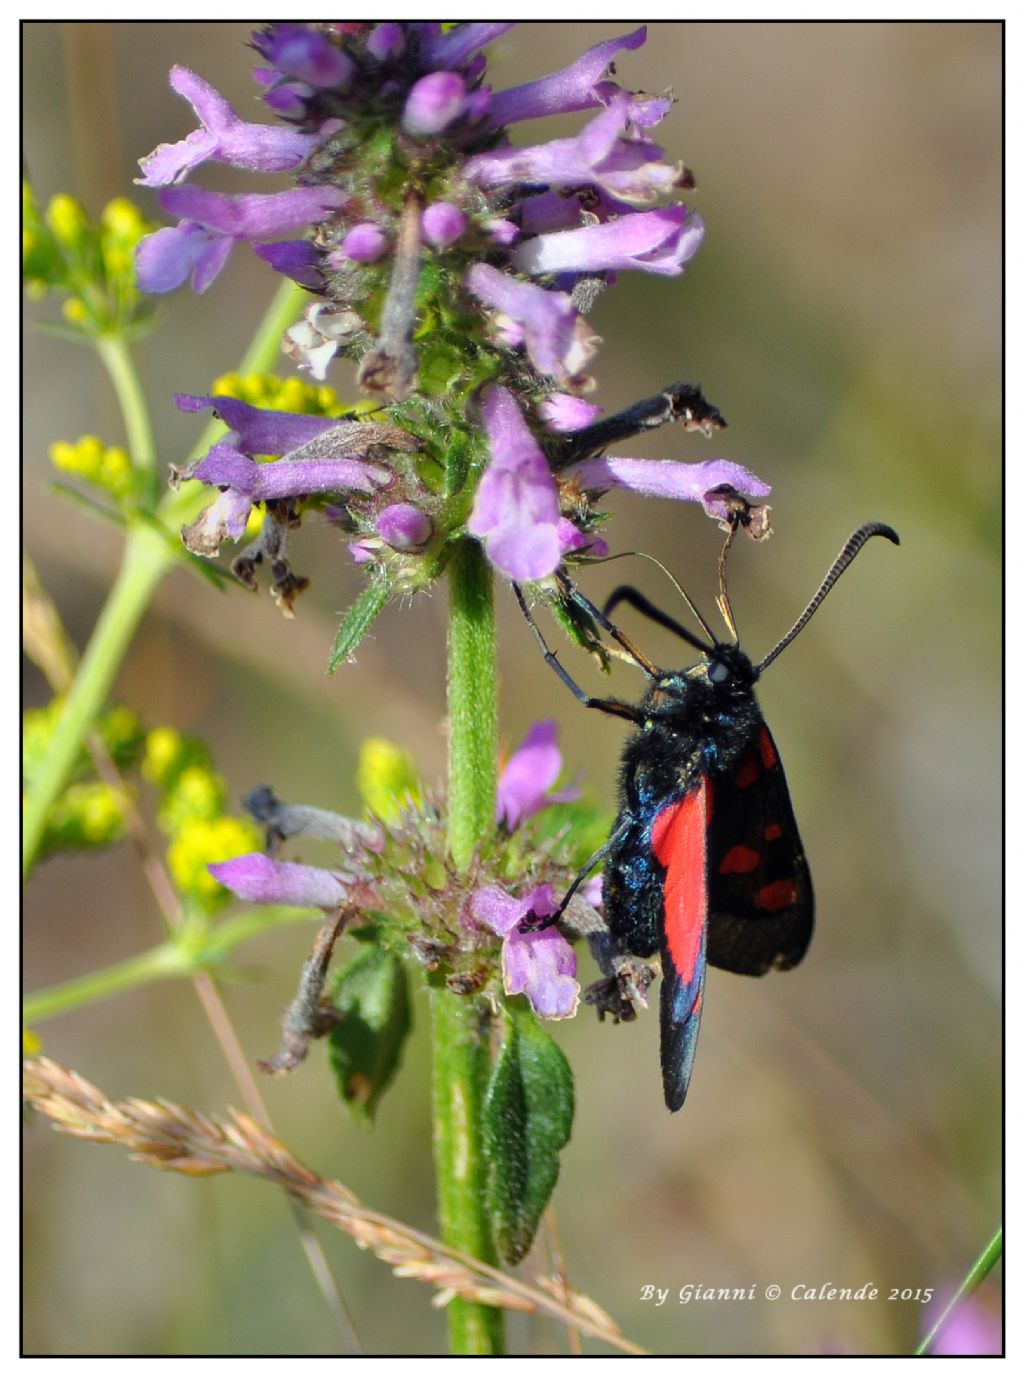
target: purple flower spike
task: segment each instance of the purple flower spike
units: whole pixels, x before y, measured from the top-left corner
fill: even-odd
[[[285,74],[293,77],[315,88],[330,88],[347,89],[355,68],[353,61],[330,42],[326,35],[304,24],[286,23],[274,23],[270,32],[257,32],[253,37],[254,45],[264,58]]]
[[[675,205],[626,215],[616,221],[537,237],[520,245],[512,255],[517,267],[532,275],[634,269],[670,276],[679,275],[700,244],[704,231],[703,220],[696,214],[688,215],[685,206]]]
[[[526,820],[553,802],[568,802],[580,798],[580,791],[573,787],[552,795],[549,791],[561,772],[562,760],[557,743],[558,724],[552,720],[536,723],[507,762],[499,777],[497,795],[497,821],[511,833]]]
[[[577,312],[568,294],[544,289],[534,284],[519,281],[486,264],[474,264],[466,274],[466,285],[483,302],[497,310],[517,327],[508,342],[522,339],[531,360],[538,369],[565,382],[578,377],[593,354],[597,340]]]
[[[650,142],[622,138],[628,119],[629,97],[623,92],[576,137],[549,141],[532,147],[494,149],[469,159],[463,172],[467,179],[482,186],[493,187],[529,183],[563,186],[594,185],[630,203],[647,203],[676,186],[680,171],[661,161],[662,149]]]
[[[460,238],[465,231],[468,221],[464,213],[455,206],[446,202],[434,202],[426,207],[421,218],[421,232],[424,240],[432,249],[441,250],[448,248]]]
[[[576,979],[576,957],[571,946],[554,926],[539,932],[521,932],[518,925],[531,913],[543,917],[553,914],[557,908],[551,884],[545,884],[534,889],[521,900],[516,900],[497,887],[487,887],[475,892],[471,905],[473,915],[503,938],[502,957],[504,988],[507,994],[524,993],[536,1013],[542,1017],[556,1019],[574,1017],[578,1007],[580,987]]]
[[[147,186],[164,186],[183,181],[192,170],[210,159],[253,171],[282,172],[298,166],[319,138],[319,134],[306,134],[294,129],[248,124],[241,119],[219,93],[187,68],[175,66],[170,73],[170,87],[192,105],[202,127],[178,143],[160,145],[139,163],[144,175],[138,183]]]
[[[409,94],[402,118],[403,126],[416,138],[429,138],[442,132],[462,115],[466,101],[466,88],[464,80],[458,73],[450,71],[436,71],[425,76],[415,83]]]
[[[485,393],[481,409],[492,458],[478,488],[468,528],[472,534],[483,538],[492,564],[512,579],[535,580],[548,576],[557,568],[562,553],[558,529],[560,517],[556,482],[511,393],[499,386],[490,386]]]
[[[332,872],[317,867],[274,860],[262,853],[253,853],[208,866],[210,873],[223,885],[241,898],[251,902],[265,904],[283,904],[329,910],[337,907],[349,897],[349,888]]]
[[[430,517],[418,508],[408,503],[396,503],[387,507],[380,513],[375,522],[376,532],[386,544],[400,551],[415,549],[424,545],[430,538],[433,528]]]
[[[339,252],[346,259],[354,261],[371,263],[379,260],[388,250],[389,242],[386,234],[375,222],[361,222],[353,227],[347,234],[342,242]]]
[[[646,40],[646,27],[642,27],[626,35],[597,44],[565,68],[540,79],[494,94],[491,112],[491,124],[496,127],[543,116],[592,108],[605,103],[597,87],[614,55],[622,49],[637,50]]]
[[[606,490],[613,487],[623,487],[645,495],[700,502],[708,515],[724,521],[730,512],[729,495],[734,494],[749,502],[758,503],[770,495],[771,487],[740,465],[724,460],[711,460],[695,464],[687,464],[675,461],[623,458],[606,456],[586,460],[568,467],[563,474],[566,479],[574,479],[584,490]]]

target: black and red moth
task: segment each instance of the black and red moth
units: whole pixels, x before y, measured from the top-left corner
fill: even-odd
[[[879,535],[899,545],[898,535],[887,525],[872,523],[860,527],[848,540],[800,619],[764,659],[755,665],[739,647],[724,581],[724,551],[719,604],[733,640],[719,642],[691,602],[685,599],[709,640],[705,643],[629,586],[617,588],[601,613],[565,576],[560,579],[562,595],[601,626],[651,681],[639,705],[589,696],[570,676],[547,645],[517,588],[521,605],[551,667],[585,706],[631,721],[637,729],[625,744],[621,762],[619,812],[609,839],[583,869],[554,915],[533,927],[555,923],[589,871],[604,861],[604,918],[619,951],[640,957],[661,954],[661,1064],[666,1105],[676,1112],[686,1099],[698,1037],[707,964],[745,975],[761,976],[771,969],[790,969],[801,961],[812,937],[814,905],[811,881],[777,747],[757,704],[753,686],[763,671],[804,627],[841,574],[869,539]],[[701,651],[698,664],[675,672],[659,669],[609,620],[608,613],[624,602]]]

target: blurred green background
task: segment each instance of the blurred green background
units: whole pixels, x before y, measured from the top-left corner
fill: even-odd
[[[747,650],[763,655],[800,611],[841,542],[862,520],[885,519],[902,533],[901,550],[874,543],[808,630],[767,675],[759,695],[783,756],[818,895],[818,935],[800,970],[758,981],[712,972],[696,1073],[684,1113],[670,1118],[660,1100],[655,1009],[633,1026],[598,1025],[589,1010],[555,1030],[577,1073],[578,1113],[555,1201],[570,1278],[651,1351],[698,1354],[899,1353],[912,1349],[925,1320],[915,1303],[642,1304],[641,1286],[815,1284],[949,1287],[990,1237],[1000,1210],[1001,27],[994,23],[652,24],[647,48],[618,62],[623,84],[678,96],[659,141],[695,171],[708,238],[681,280],[626,275],[596,305],[598,400],[610,411],[681,377],[699,381],[730,422],[714,442],[662,431],[620,453],[737,459],[774,483],[775,537],[762,547],[738,541],[731,567],[732,601]],[[265,1184],[226,1177],[192,1182],[131,1166],[122,1152],[62,1139],[36,1121],[26,1147],[26,1351],[37,1354],[334,1353],[338,1340],[305,1265],[286,1203]],[[206,737],[236,796],[263,780],[291,800],[352,811],[357,743],[372,732],[412,750],[428,780],[443,773],[444,598],[389,609],[352,665],[329,681],[322,670],[336,620],[360,584],[335,534],[310,522],[297,540],[297,565],[315,578],[292,623],[240,589],[223,594],[179,571],[163,587],[120,675],[118,694],[152,720]],[[195,127],[165,83],[172,62],[190,65],[256,120],[242,24],[26,24],[25,154],[40,199],[69,190],[93,212],[129,189],[137,157]],[[77,642],[84,645],[119,556],[117,536],[48,492],[47,444],[91,431],[120,444],[116,408],[92,354],[29,330],[26,348],[26,541]],[[337,1175],[369,1204],[433,1231],[426,1009],[419,1001],[417,1034],[370,1137],[336,1107],[320,1047],[296,1075],[263,1086],[279,1136],[318,1172]],[[150,987],[41,1026],[46,1051],[117,1095],[163,1096],[214,1112],[239,1098],[187,982]],[[160,926],[129,845],[98,858],[47,862],[27,895],[26,982],[30,991],[132,954],[159,941]],[[275,286],[265,266],[242,249],[207,296],[166,299],[166,324],[140,350],[164,460],[179,461],[198,432],[171,404],[172,391],[202,392],[238,359]],[[583,767],[590,798],[611,807],[622,728],[583,712],[543,666],[506,589],[500,589],[503,735],[513,745],[539,716],[559,719],[568,775]],[[368,1352],[441,1353],[444,1326],[429,1293],[324,1228],[320,1231]],[[620,494],[610,532],[615,550],[640,547],[662,558],[703,607],[712,604],[719,532],[695,510]],[[236,951],[251,977],[223,991],[249,1056],[268,1055],[313,930],[298,925],[265,936]],[[498,87],[550,71],[620,26],[569,23],[522,27],[495,47],[490,71]],[[663,603],[671,600],[656,569],[622,562],[584,575],[593,598],[628,576]],[[565,1335],[548,1321],[512,1321],[517,1351],[564,1351]],[[636,632],[654,660],[679,661],[680,645],[644,624]],[[252,178],[206,167],[204,185],[253,190]],[[611,691],[632,697],[641,685],[619,667]],[[592,665],[567,653],[580,679],[601,686]],[[980,1304],[998,1314],[998,1285],[990,1278]],[[536,124],[516,131],[520,143],[548,132]],[[28,701],[46,696],[30,669]]]

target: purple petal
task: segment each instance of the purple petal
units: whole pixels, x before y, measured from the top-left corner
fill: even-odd
[[[308,240],[287,240],[253,245],[255,253],[276,271],[290,278],[299,284],[312,290],[319,290],[323,288],[322,255]]]
[[[562,767],[561,755],[557,743],[558,728],[555,721],[547,720],[535,724],[504,767],[499,778],[497,793],[497,819],[511,833],[524,821],[543,809],[549,801],[548,791],[557,779]]]
[[[191,276],[197,291],[204,290],[215,277],[230,253],[233,241],[211,232],[198,225],[185,222],[179,226],[160,229],[142,239],[136,251],[136,277],[141,290],[154,294],[170,292],[180,286]]]
[[[529,901],[514,899],[498,887],[486,887],[475,891],[471,901],[471,911],[475,917],[503,937],[514,930],[530,910]]]
[[[228,485],[254,500],[271,500],[347,490],[371,493],[379,482],[388,479],[387,471],[354,459],[310,460],[293,462],[283,459],[260,465],[226,444],[217,444],[194,470],[190,476],[210,485],[219,486]]]
[[[468,528],[472,534],[483,537],[492,563],[512,578],[528,580],[546,577],[558,566],[560,551],[557,528],[560,515],[556,482],[512,395],[500,386],[489,386],[484,395],[481,410],[491,452],[491,460],[478,488]]]
[[[237,541],[243,536],[252,506],[251,498],[241,491],[230,487],[223,492],[191,523],[183,527],[181,532],[183,543],[191,553],[208,558],[215,557],[226,540]]]
[[[463,78],[454,71],[435,71],[419,79],[411,88],[402,117],[403,126],[416,138],[427,138],[440,133],[461,116],[466,102],[466,87]]]
[[[195,413],[211,407],[235,435],[237,447],[246,455],[287,455],[329,431],[354,432],[356,436],[366,433],[359,423],[260,408],[226,395],[199,396],[191,394],[175,394],[175,403],[180,411]]]
[[[595,89],[615,53],[623,49],[638,49],[646,41],[646,27],[642,27],[629,34],[597,44],[565,68],[534,81],[494,94],[489,122],[496,127],[542,116],[591,108],[603,102]]]
[[[383,509],[375,520],[375,531],[391,547],[398,550],[410,550],[423,546],[429,540],[433,530],[433,523],[426,513],[409,503],[395,503]]]
[[[723,519],[729,510],[723,498],[716,498],[715,489],[730,489],[748,501],[763,499],[770,494],[772,488],[740,465],[725,460],[711,460],[695,464],[687,464],[676,461],[623,458],[605,456],[570,465],[564,472],[565,479],[574,479],[584,490],[604,490],[615,487],[623,487],[646,495],[701,502],[708,514]]]
[[[339,251],[343,258],[353,261],[371,263],[380,259],[388,250],[389,242],[387,234],[374,221],[358,223],[350,229],[341,243]]]
[[[520,269],[531,274],[638,269],[666,276],[678,275],[700,245],[704,230],[703,222],[698,215],[688,215],[685,206],[678,205],[624,215],[616,221],[538,237],[525,242],[513,251],[513,260]]]
[[[190,102],[203,127],[178,143],[161,145],[139,163],[144,173],[140,185],[163,186],[183,180],[191,170],[209,158],[253,171],[276,172],[289,170],[299,165],[319,139],[320,134],[305,134],[295,129],[251,124],[243,122],[219,93],[187,68],[175,66],[170,73],[171,88]]]
[[[499,311],[521,329],[523,341],[531,360],[540,371],[566,381],[578,376],[593,354],[596,338],[579,316],[568,294],[544,289],[532,283],[522,282],[486,264],[479,263],[472,266],[465,275],[466,286],[481,300]]]
[[[259,239],[276,237],[324,219],[330,212],[343,206],[348,198],[341,190],[331,186],[294,188],[270,195],[246,194],[231,196],[191,186],[167,187],[159,195],[161,206],[170,214],[176,215],[233,238]]]
[[[602,412],[603,408],[566,393],[554,393],[536,407],[537,413],[545,423],[545,429],[555,433],[570,432],[582,428],[593,422]]]
[[[401,56],[406,46],[404,27],[400,22],[388,22],[377,23],[366,39],[366,50],[373,57],[381,62],[393,60]]]
[[[348,898],[348,889],[332,872],[316,867],[273,860],[262,853],[254,853],[208,866],[210,873],[223,885],[240,897],[251,902],[267,904],[284,904],[328,910],[336,907]]]
[[[483,22],[467,22],[446,33],[438,32],[421,37],[420,53],[423,63],[432,68],[456,68],[481,48],[491,43],[515,25],[514,21],[489,23]]]
[[[675,187],[680,171],[661,161],[661,149],[646,140],[630,140],[622,137],[628,121],[628,96],[623,91],[574,138],[550,140],[531,147],[492,149],[469,159],[463,168],[466,179],[488,188],[526,183],[568,188],[590,183],[628,202],[648,202]]]
[[[468,222],[465,214],[454,205],[443,201],[432,203],[426,207],[421,218],[421,233],[424,240],[434,250],[442,250],[449,247],[460,238],[465,231]]]
[[[599,536],[581,531],[574,523],[564,516],[559,522],[557,530],[560,549],[563,554],[570,553],[585,552],[593,558],[605,558],[609,553],[609,548],[605,540]]]
[[[349,57],[329,41],[325,34],[304,24],[279,22],[272,25],[268,33],[254,34],[254,44],[265,59],[283,72],[313,87],[347,89],[356,66]]]

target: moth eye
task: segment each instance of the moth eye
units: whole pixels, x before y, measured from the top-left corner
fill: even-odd
[[[719,661],[711,661],[707,672],[709,680],[713,683],[718,684],[724,683],[729,677],[729,671],[727,666]]]

